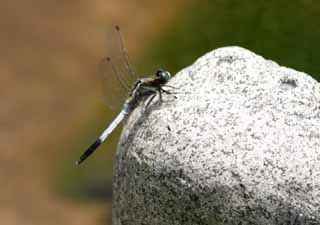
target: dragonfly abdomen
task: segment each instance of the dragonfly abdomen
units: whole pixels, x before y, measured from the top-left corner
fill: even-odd
[[[103,142],[112,132],[121,122],[129,113],[130,111],[129,112],[129,108],[128,106],[128,110],[125,106],[118,115],[108,127],[101,135],[99,138]]]
[[[100,144],[104,142],[105,140],[113,131],[121,122],[126,116],[130,113],[131,109],[130,105],[126,104],[124,104],[124,106],[120,113],[118,115],[113,121],[94,143],[90,145],[88,149],[81,155],[79,160],[75,163],[78,165],[80,164],[87,158],[96,151]]]

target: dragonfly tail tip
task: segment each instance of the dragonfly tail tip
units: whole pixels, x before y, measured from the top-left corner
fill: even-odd
[[[91,145],[89,147],[85,152],[81,155],[79,160],[74,163],[77,165],[79,165],[84,161],[99,147],[102,142],[102,141],[100,138],[98,139]]]

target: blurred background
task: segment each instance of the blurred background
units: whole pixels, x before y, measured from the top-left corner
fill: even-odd
[[[1,105],[0,112],[0,224],[8,225],[93,224],[111,224],[112,170],[114,155],[121,128],[116,131],[95,155],[78,168],[73,164],[79,156],[97,137],[116,114],[107,107],[101,96],[101,80],[97,74],[97,69],[100,59],[112,52],[120,51],[117,45],[113,45],[107,31],[111,25],[117,24],[121,26],[131,58],[139,74],[151,74],[159,67],[166,68],[174,74],[191,63],[205,53],[219,47],[234,45],[242,46],[278,63],[311,74],[315,79],[319,79],[320,71],[318,60],[320,56],[320,2],[315,0],[209,0],[164,0],[160,1],[134,0],[68,0],[32,0],[26,1],[10,0],[1,0],[0,5],[0,86]],[[115,84],[107,79],[106,92],[111,91]]]

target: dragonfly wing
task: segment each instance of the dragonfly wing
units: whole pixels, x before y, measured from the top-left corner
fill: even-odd
[[[98,75],[101,83],[103,100],[109,108],[114,112],[119,112],[125,99],[126,98],[136,79],[135,75],[132,75],[132,65],[128,67],[128,57],[125,50],[124,51],[120,36],[114,26],[108,26],[104,27],[105,33],[105,56],[103,56],[100,64],[99,65],[99,70]]]
[[[108,64],[106,60],[102,60],[99,66],[98,75],[99,82],[100,86],[100,99],[103,103],[106,106],[114,113],[116,113],[120,111],[123,104],[128,94],[128,92],[119,82],[116,78],[116,76],[112,70],[110,65]]]
[[[128,111],[124,110],[122,110],[109,126],[104,131],[96,141],[91,145],[89,147],[80,157],[80,159],[75,163],[78,165],[82,163],[85,160],[92,154],[97,150],[97,149],[106,139],[121,122],[128,114]]]

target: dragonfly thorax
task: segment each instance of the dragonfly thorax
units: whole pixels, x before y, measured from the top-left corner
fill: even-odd
[[[162,90],[163,92],[162,86],[163,86],[168,82],[171,77],[171,75],[168,71],[160,69],[156,71],[156,73],[154,78],[142,78],[137,80],[134,84],[125,103],[127,107],[128,111],[130,111],[137,107],[140,102],[144,100],[148,97],[152,95],[155,95],[158,91],[161,95]]]

